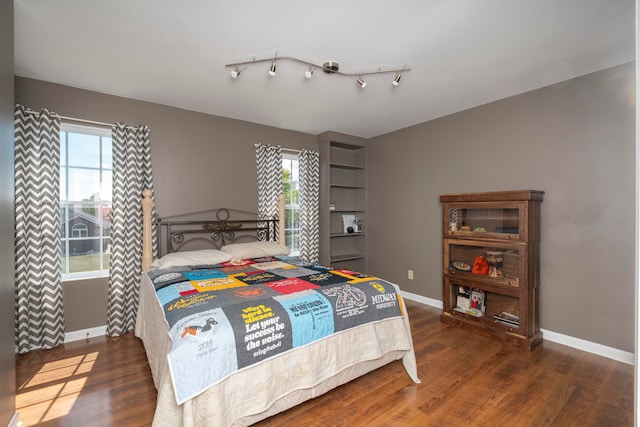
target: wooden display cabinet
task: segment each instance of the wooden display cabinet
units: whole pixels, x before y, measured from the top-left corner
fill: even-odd
[[[539,325],[539,274],[540,208],[544,192],[531,190],[440,195],[443,208],[443,311],[440,319],[444,322],[490,335],[531,351],[543,341]]]

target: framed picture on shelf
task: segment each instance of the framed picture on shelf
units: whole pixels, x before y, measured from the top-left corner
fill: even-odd
[[[457,299],[456,304],[457,302],[457,307],[461,309],[467,311],[470,307],[470,288],[462,286],[458,287]]]
[[[479,316],[483,316],[485,311],[485,292],[477,289],[472,289],[470,293],[470,310],[474,311]]]

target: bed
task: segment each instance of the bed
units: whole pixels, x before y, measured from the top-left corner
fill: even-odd
[[[144,221],[143,268],[135,333],[143,342],[158,395],[153,426],[247,426],[290,408],[396,360],[401,360],[411,382],[419,383],[408,317],[397,286],[383,280],[348,270],[328,268],[289,256],[273,239],[282,229],[277,220],[263,220],[245,212],[221,209],[159,220],[151,218],[149,190],[143,200]],[[152,231],[155,226],[163,257],[155,260],[150,256]],[[215,301],[212,306],[205,305],[205,299]]]

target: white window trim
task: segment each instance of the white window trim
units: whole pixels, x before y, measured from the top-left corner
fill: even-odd
[[[60,131],[63,132],[78,133],[90,135],[96,135],[104,137],[111,137],[112,133],[110,128],[94,126],[82,125],[62,122],[60,125]]]
[[[112,137],[112,133],[111,128],[63,122],[60,125],[60,132],[77,133],[91,135],[95,135],[103,137]],[[66,273],[62,273],[62,281],[64,282],[91,279],[97,279],[104,278],[109,276],[109,269],[104,270],[96,270],[84,272]],[[95,203],[91,203],[92,207],[96,204],[103,204],[103,201],[96,201]],[[68,235],[65,240],[73,240],[74,238]],[[69,201],[70,203],[77,204],[82,204],[82,202],[77,202]],[[63,200],[59,200],[59,204],[61,204]],[[112,201],[106,202],[111,205]]]

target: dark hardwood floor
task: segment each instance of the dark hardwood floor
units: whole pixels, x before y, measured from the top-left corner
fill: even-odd
[[[634,367],[547,341],[531,353],[515,350],[497,341],[439,323],[440,310],[407,300],[421,384],[413,384],[397,361],[299,406],[256,424],[261,427],[308,426],[622,426],[633,426]],[[66,344],[52,350],[36,351],[17,357],[17,408],[24,426],[149,426],[153,417],[156,395],[142,344],[131,332],[119,338],[97,338]]]

